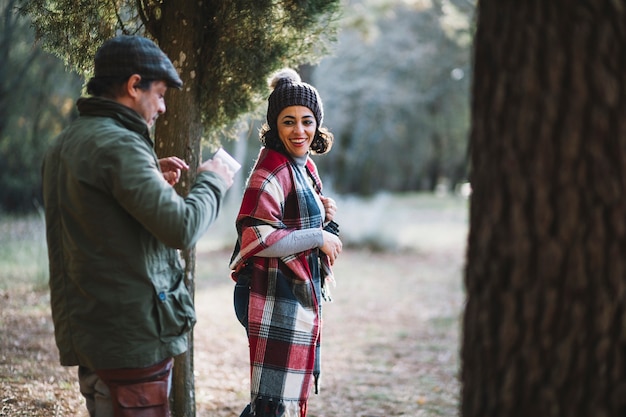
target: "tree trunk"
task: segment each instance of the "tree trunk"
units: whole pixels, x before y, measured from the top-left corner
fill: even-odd
[[[463,417],[562,416],[622,416],[626,414],[626,374],[624,349],[626,340],[626,200],[624,165],[626,146],[626,5],[619,1],[480,0],[475,47],[471,142],[472,188],[468,258],[465,274],[467,294],[462,351],[462,398],[461,413]]]
[[[201,141],[203,130],[197,101],[198,79],[194,71],[199,67],[198,62],[201,42],[197,35],[203,33],[202,23],[199,18],[202,14],[200,9],[202,2],[186,1],[165,2],[163,9],[161,32],[157,34],[162,49],[170,58],[179,72],[184,84],[181,91],[169,89],[166,95],[166,106],[173,111],[167,111],[159,120],[156,132],[156,150],[159,157],[178,156],[186,160],[190,167],[189,171],[183,174],[177,189],[181,195],[186,195],[195,179],[197,167],[201,161]],[[188,351],[175,359],[172,385],[171,404],[172,417],[191,417],[196,415],[193,368],[193,331],[189,334]],[[186,284],[193,298],[195,291],[195,274],[196,258],[195,247],[181,253],[185,262]]]

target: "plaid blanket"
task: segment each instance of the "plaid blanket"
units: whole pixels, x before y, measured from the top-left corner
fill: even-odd
[[[248,317],[251,375],[251,403],[252,411],[261,406],[268,415],[302,417],[306,416],[307,400],[313,384],[317,387],[321,322],[321,294],[319,254],[317,249],[278,258],[254,257],[256,253],[278,241],[293,230],[307,228],[322,228],[323,217],[307,178],[287,157],[275,151],[262,149],[248,181],[236,223],[238,234],[238,248],[233,255],[231,266],[235,278],[244,265],[252,264]],[[315,182],[317,190],[321,190],[321,183],[314,163],[309,159],[306,166]]]

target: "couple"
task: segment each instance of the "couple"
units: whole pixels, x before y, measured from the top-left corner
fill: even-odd
[[[225,193],[232,184],[234,173],[217,158],[199,164],[195,181],[186,197],[179,196],[173,188],[188,165],[180,157],[157,158],[149,131],[157,116],[165,111],[164,94],[168,88],[182,88],[182,81],[167,56],[150,39],[134,36],[120,36],[105,42],[95,55],[94,76],[86,86],[90,96],[76,101],[80,116],[52,144],[43,161],[43,189],[50,270],[51,307],[61,365],[78,367],[79,386],[90,416],[168,416],[173,357],[187,350],[187,335],[196,321],[193,302],[185,286],[178,250],[193,246],[217,217]],[[231,263],[235,285],[235,310],[245,327],[250,341],[251,400],[241,416],[305,416],[308,395],[319,373],[319,346],[323,282],[342,247],[334,226],[335,202],[321,195],[321,182],[309,153],[326,153],[332,145],[332,135],[322,127],[323,109],[317,91],[289,69],[276,75],[268,102],[267,123],[261,133],[263,147],[248,181],[237,222],[238,239]]]

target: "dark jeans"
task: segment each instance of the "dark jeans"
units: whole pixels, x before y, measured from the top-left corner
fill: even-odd
[[[248,404],[241,414],[240,417],[253,417],[253,415],[251,413],[251,409],[250,404]]]
[[[248,312],[250,289],[250,279],[249,275],[245,274],[240,274],[237,282],[234,289],[234,307],[236,315],[239,321],[244,327],[247,332],[248,326]]]
[[[254,414],[251,413],[251,407],[249,403],[239,417],[280,417],[284,415],[285,410],[282,404],[278,404],[270,400],[270,401],[257,400],[256,407],[256,413]]]
[[[250,279],[248,275],[244,274],[240,274],[234,289],[234,307],[237,318],[248,332],[248,313],[250,289]],[[253,417],[250,404],[248,404],[239,417]]]

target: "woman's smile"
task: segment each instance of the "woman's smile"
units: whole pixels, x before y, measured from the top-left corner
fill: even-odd
[[[317,123],[313,113],[308,107],[302,106],[289,106],[282,110],[277,119],[278,135],[281,141],[290,155],[294,157],[299,157],[307,154],[316,132],[317,127]]]

